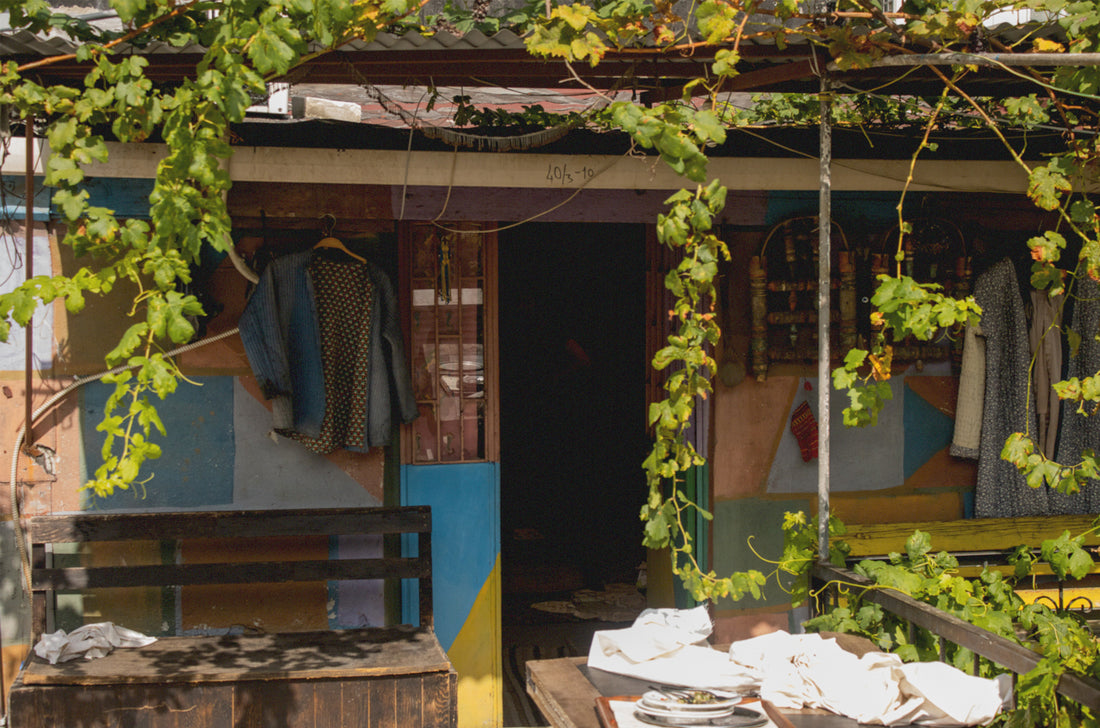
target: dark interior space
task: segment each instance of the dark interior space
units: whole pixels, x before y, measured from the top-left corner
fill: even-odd
[[[644,605],[644,598],[635,587],[645,555],[638,512],[644,497],[642,462],[650,445],[645,424],[645,235],[644,226],[597,224],[526,224],[499,234],[501,433],[501,527],[505,692],[505,725],[545,725],[523,690],[526,660],[586,655],[595,629],[624,627]],[[582,604],[580,612],[548,607]]]
[[[500,293],[502,567],[506,600],[534,600],[546,594],[582,588],[599,590],[609,584],[634,583],[644,556],[638,512],[643,500],[644,478],[641,467],[648,445],[645,423],[645,242],[643,226],[596,224],[528,224],[501,233],[499,249]]]

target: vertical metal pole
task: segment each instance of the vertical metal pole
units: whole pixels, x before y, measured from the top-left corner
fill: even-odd
[[[34,243],[34,197],[35,193],[34,182],[34,117],[28,117],[25,124],[25,247],[25,279],[30,280],[34,275],[33,263]],[[24,452],[31,453],[35,441],[32,421],[33,405],[33,315],[25,328],[25,416],[26,428],[23,444]]]
[[[829,397],[831,388],[830,369],[831,281],[831,98],[828,77],[823,72],[820,81],[820,93],[819,214],[818,329],[818,452],[818,511],[819,561],[828,561],[829,547],[830,454],[830,416]]]

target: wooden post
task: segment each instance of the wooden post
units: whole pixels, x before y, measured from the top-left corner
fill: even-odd
[[[768,366],[766,306],[766,274],[764,260],[759,256],[753,256],[749,263],[749,276],[751,303],[751,314],[752,318],[751,333],[752,371],[758,381],[765,381]]]

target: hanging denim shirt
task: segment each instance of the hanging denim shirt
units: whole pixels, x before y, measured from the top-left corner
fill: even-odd
[[[317,452],[327,452],[340,447],[358,452],[389,443],[395,411],[400,422],[411,422],[417,414],[399,326],[396,296],[387,275],[376,265],[343,260],[315,260],[333,254],[309,250],[278,258],[266,267],[240,318],[240,331],[249,363],[265,397],[272,401],[275,431],[299,440]],[[348,368],[326,360],[323,336],[334,336],[338,342],[346,341],[350,331],[350,341],[364,344],[363,353],[369,360]],[[327,296],[323,326],[318,311],[318,293]],[[328,351],[344,353],[339,344]]]

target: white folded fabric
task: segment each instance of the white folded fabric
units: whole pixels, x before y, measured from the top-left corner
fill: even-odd
[[[629,629],[596,631],[588,656],[589,667],[663,684],[726,690],[739,693],[759,692],[760,697],[782,709],[819,708],[850,717],[864,724],[890,726],[915,724],[946,728],[961,728],[989,723],[1011,699],[1011,680],[1006,676],[993,680],[971,676],[944,663],[905,663],[895,654],[871,651],[861,657],[842,649],[833,638],[825,639],[816,634],[794,635],[776,632],[733,643],[726,653],[704,643],[712,628],[704,606],[692,610],[645,610]]]
[[[34,648],[35,654],[53,664],[79,658],[92,659],[105,656],[118,647],[140,647],[156,641],[155,637],[147,636],[139,632],[107,622],[101,622],[82,626],[69,633],[61,630],[42,636]]]
[[[915,724],[946,728],[980,725],[990,722],[1000,711],[1010,696],[1011,680],[992,680],[971,676],[945,663],[904,663],[895,654],[872,652],[859,657],[843,649],[832,639],[824,639],[815,634],[797,635],[777,632],[732,644],[729,651],[731,662],[761,672],[760,696],[781,708],[821,708],[853,718],[864,724],[889,726]]]
[[[705,640],[713,629],[705,605],[690,610],[648,609],[641,613],[630,628],[598,631],[594,634],[588,657],[588,666],[598,669],[658,683],[745,692],[758,684],[760,677],[753,671],[731,663],[726,653],[706,645]]]

